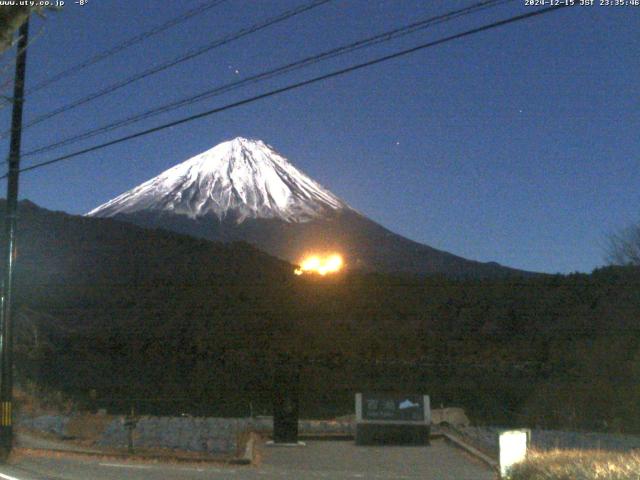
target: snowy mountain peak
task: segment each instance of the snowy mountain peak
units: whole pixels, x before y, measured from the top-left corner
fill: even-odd
[[[238,224],[248,218],[276,218],[291,222],[303,222],[326,215],[330,211],[349,208],[347,204],[290,164],[285,158],[261,140],[238,137],[223,143],[165,171],[156,177],[124,193],[89,212],[89,216],[110,217],[120,214],[132,214],[138,212],[168,212],[195,218],[213,214],[219,219],[234,219]]]

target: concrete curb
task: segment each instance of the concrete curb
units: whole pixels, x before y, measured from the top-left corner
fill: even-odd
[[[327,434],[313,433],[305,434],[303,433],[298,436],[299,439],[303,441],[307,440],[312,441],[354,441],[356,437],[352,434],[341,434],[331,433]]]
[[[244,462],[244,456],[239,458],[176,455],[166,454],[133,454],[117,452],[88,450],[87,451],[77,450],[53,449],[34,448],[24,447],[14,447],[13,452],[19,454],[48,455],[56,455],[72,457],[74,456],[81,457],[106,458],[113,459],[138,461],[149,461],[171,463],[169,462],[184,463],[200,463],[231,464],[237,465],[252,463],[250,462]],[[253,447],[251,452],[253,455]]]
[[[228,462],[231,464],[238,465],[249,465],[253,463],[255,456],[255,445],[257,440],[257,436],[255,433],[251,432],[247,441],[243,455],[240,457],[232,459]]]
[[[135,452],[131,453],[122,448],[100,448],[63,441],[59,438],[51,438],[47,436],[38,435],[39,432],[31,432],[26,437],[24,431],[16,441],[13,450],[19,454],[72,456],[83,457],[106,458],[125,460],[134,460],[160,462],[195,463],[234,464],[240,465],[250,463],[253,459],[253,446],[255,439],[250,437],[247,447],[241,457],[228,453],[210,454],[181,450],[142,448],[138,448]],[[51,445],[37,445],[38,440],[45,441]]]
[[[499,471],[499,463],[495,460],[480,451],[474,447],[465,442],[461,439],[450,433],[446,432],[441,432],[438,434],[445,438],[446,441],[451,443],[457,447],[465,451],[469,454],[477,458],[489,466],[494,470]]]

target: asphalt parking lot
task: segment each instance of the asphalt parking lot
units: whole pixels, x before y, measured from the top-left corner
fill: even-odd
[[[212,463],[185,464],[172,462],[166,463],[87,456],[60,455],[56,453],[35,455],[17,455],[9,464],[0,466],[0,478],[8,480],[113,480],[150,480],[154,479],[177,480],[293,479],[297,480],[340,479],[472,480],[494,480],[496,476],[492,470],[483,464],[442,440],[434,440],[431,446],[396,446],[364,447],[356,446],[353,441],[309,441],[305,447],[269,447],[265,445],[257,445],[257,460],[254,465],[236,466]]]
[[[261,451],[262,461],[260,466],[261,476],[269,478],[328,479],[351,479],[355,478],[378,479],[418,479],[427,480],[434,479],[448,480],[491,480],[495,478],[494,472],[488,467],[442,440],[434,440],[430,446],[357,446],[351,441],[308,441],[306,447],[263,447]]]

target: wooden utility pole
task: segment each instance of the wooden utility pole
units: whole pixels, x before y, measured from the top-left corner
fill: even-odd
[[[0,451],[1,459],[6,459],[12,448],[13,442],[13,424],[12,420],[13,388],[13,325],[12,298],[13,280],[16,257],[16,231],[22,124],[22,119],[29,23],[27,19],[19,30],[14,87],[10,150],[8,162],[6,211],[5,216],[5,233],[3,247],[4,272],[0,302]]]

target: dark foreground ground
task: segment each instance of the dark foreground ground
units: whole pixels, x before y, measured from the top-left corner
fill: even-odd
[[[352,479],[356,478],[371,479],[472,480],[492,480],[496,477],[491,470],[443,441],[437,440],[428,447],[356,447],[351,441],[322,441],[308,442],[306,447],[280,447],[274,448],[260,447],[258,466],[236,467],[205,464],[196,465],[140,463],[92,458],[55,458],[48,456],[17,456],[11,464],[0,466],[0,480],[117,480],[121,479],[140,480],[160,479],[164,480],[241,479]]]

